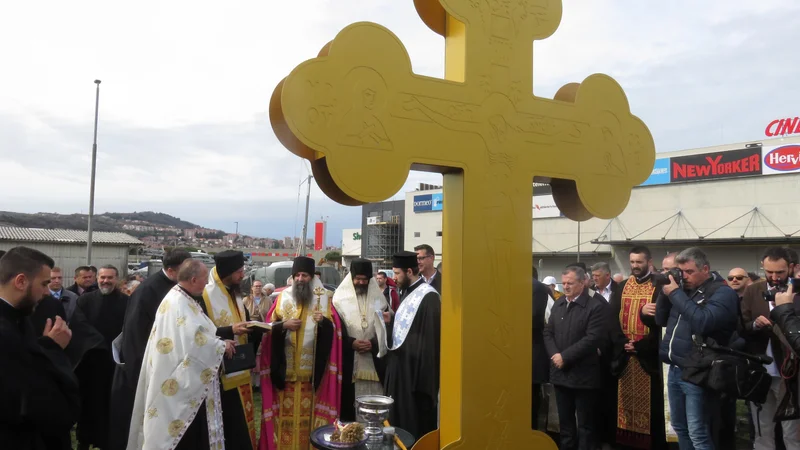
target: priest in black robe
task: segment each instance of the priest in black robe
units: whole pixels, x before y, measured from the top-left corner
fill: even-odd
[[[63,350],[70,342],[70,332],[66,323],[60,316],[46,324],[42,332],[35,332],[29,317],[36,305],[48,291],[47,285],[54,262],[51,258],[36,250],[17,246],[0,259],[0,341],[3,345],[0,354],[0,447],[12,449],[71,449],[69,432],[79,415],[80,405],[78,384],[73,372],[71,364]]]
[[[631,276],[621,283],[610,299],[609,305],[614,316],[614,358],[611,365],[612,372],[618,379],[618,393],[616,443],[626,448],[659,450],[667,448],[665,431],[663,374],[658,352],[661,336],[661,329],[655,322],[655,305],[663,284],[661,275],[650,272],[651,254],[647,247],[634,247],[629,254]]]
[[[208,283],[203,293],[204,312],[217,326],[217,336],[225,340],[234,340],[238,346],[252,346],[254,356],[257,352],[262,336],[261,332],[246,325],[250,320],[249,313],[243,303],[242,293],[240,285],[244,277],[244,255],[241,251],[226,250],[214,256],[216,266],[211,270]],[[256,446],[256,428],[257,416],[255,412],[250,370],[222,376],[221,398],[222,402],[222,416],[224,425],[225,447],[230,450],[253,450]],[[245,407],[249,402],[250,408]]]
[[[126,450],[131,416],[143,358],[158,308],[162,300],[177,282],[178,270],[182,263],[192,256],[186,251],[179,248],[166,253],[163,259],[163,269],[145,279],[129,298],[119,344],[119,360],[116,366],[112,383],[111,400],[114,406],[111,410],[109,445],[109,450]]]
[[[87,352],[81,364],[76,368],[76,374],[79,380],[81,393],[82,409],[76,432],[80,449],[88,449],[90,444],[105,450],[108,445],[110,401],[111,387],[115,366],[112,354],[112,342],[122,330],[123,323],[128,297],[118,289],[118,270],[113,266],[103,266],[98,272],[99,289],[79,297],[77,309],[85,315],[87,320],[104,338],[104,347]]]
[[[441,304],[440,295],[421,278],[416,253],[406,251],[395,255],[393,259],[394,276],[401,293],[401,305],[386,330],[388,352],[386,356],[385,394],[395,399],[389,420],[391,424],[409,431],[417,440],[438,427],[438,412],[440,361]]]

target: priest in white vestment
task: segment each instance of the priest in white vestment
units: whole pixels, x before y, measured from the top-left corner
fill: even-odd
[[[226,351],[230,357],[234,349],[233,341],[224,341],[216,336],[216,326],[203,311],[198,301],[208,281],[208,270],[201,261],[189,259],[182,264],[178,272],[178,284],[169,291],[159,306],[144,356],[133,410],[127,450],[184,449],[225,449],[219,376],[223,357]]]
[[[341,407],[340,414],[343,421],[356,421],[354,403],[356,398],[363,395],[383,395],[383,387],[381,381],[384,374],[384,360],[377,358],[379,349],[375,326],[379,319],[375,312],[389,312],[389,307],[382,290],[373,276],[373,268],[370,260],[358,258],[351,262],[350,270],[334,293],[333,304],[343,323],[343,358]]]

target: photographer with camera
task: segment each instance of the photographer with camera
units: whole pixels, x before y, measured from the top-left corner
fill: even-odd
[[[742,301],[742,320],[744,324],[747,353],[764,354],[773,358],[773,362],[764,366],[772,379],[772,384],[767,396],[766,402],[762,403],[760,413],[752,406],[753,419],[757,429],[760,427],[760,433],[756,433],[754,445],[755,450],[774,449],[776,444],[774,422],[781,422],[785,447],[788,450],[800,450],[800,420],[785,420],[784,402],[792,402],[788,405],[797,408],[797,382],[798,362],[793,352],[781,334],[782,326],[775,327],[769,318],[776,307],[776,296],[787,291],[794,268],[793,257],[787,249],[782,247],[773,247],[766,250],[762,257],[762,265],[767,279],[754,283],[745,289]],[[786,306],[782,311],[800,311],[800,299],[792,301],[793,306]],[[787,389],[791,394],[787,396]]]
[[[673,270],[667,273],[669,284],[664,286],[656,307],[656,323],[666,328],[659,351],[661,361],[669,365],[668,392],[672,425],[677,435],[681,449],[709,450],[715,448],[712,437],[711,417],[718,415],[717,393],[708,388],[682,380],[682,373],[695,346],[695,338],[703,339],[710,338],[723,345],[727,345],[736,331],[738,320],[738,297],[732,289],[712,277],[707,256],[698,248],[687,248],[676,257],[679,271]]]

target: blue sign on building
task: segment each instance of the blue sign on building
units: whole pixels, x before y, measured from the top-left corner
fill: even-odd
[[[431,195],[432,199],[432,206],[431,210],[434,211],[442,211],[443,203],[443,194],[441,193],[436,193],[438,194],[433,194]]]
[[[641,186],[658,185],[666,184],[670,183],[670,158],[664,158],[660,159],[656,159],[651,175]]]
[[[437,193],[435,194],[429,194],[414,196],[413,199],[413,212],[419,212],[442,211],[443,203],[443,193]]]

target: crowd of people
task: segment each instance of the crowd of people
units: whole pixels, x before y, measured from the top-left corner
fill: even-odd
[[[172,250],[163,257],[163,270],[143,280],[130,278],[121,283],[119,271],[113,266],[77,268],[73,287],[63,288],[63,273],[49,256],[28,247],[16,247],[0,257],[0,338],[6,344],[0,352],[0,396],[0,441],[5,449],[72,449],[70,432],[75,429],[79,449],[308,449],[311,430],[338,420],[356,420],[355,399],[363,395],[386,395],[395,399],[389,422],[419,438],[438,426],[440,311],[441,272],[433,268],[434,253],[430,246],[420,246],[416,252],[401,252],[393,257],[393,283],[382,273],[376,274],[369,260],[356,259],[335,292],[327,291],[316,273],[314,260],[300,256],[293,261],[291,284],[272,301],[274,286],[255,281],[249,295],[243,296],[240,286],[245,274],[243,252],[225,251],[214,256],[215,267],[210,270],[184,250]],[[257,412],[255,397],[260,390],[263,410]]]
[[[658,271],[648,247],[635,247],[629,253],[630,277],[614,280],[606,263],[599,263],[588,268],[580,262],[567,266],[561,274],[562,293],[557,291],[554,276],[539,282],[534,268],[533,309],[533,365],[532,428],[554,434],[562,450],[607,448],[634,449],[728,450],[736,448],[736,400],[746,399],[749,447],[757,449],[800,449],[800,410],[798,406],[798,352],[800,348],[800,301],[791,279],[800,277],[798,254],[785,246],[768,248],[761,259],[765,279],[760,279],[741,268],[731,268],[726,278],[713,270],[706,254],[697,247],[665,255]],[[746,369],[739,373],[720,371],[735,364]],[[747,393],[741,387],[749,382]]]
[[[241,292],[245,263],[241,251],[217,253],[213,270],[178,248],[164,255],[164,269],[143,280],[124,280],[115,266],[77,268],[72,286],[64,287],[63,271],[45,253],[19,246],[0,256],[0,362],[0,443],[14,449],[72,449],[70,433],[74,428],[80,448],[121,449],[164,448],[193,449],[308,449],[311,431],[337,420],[356,421],[355,398],[366,395],[386,395],[395,399],[389,422],[419,438],[438,427],[442,273],[434,267],[435,253],[428,245],[394,255],[391,279],[365,259],[352,260],[348,273],[333,293],[322,284],[312,259],[300,256],[293,261],[291,285],[273,297],[274,286],[256,280],[248,294]],[[712,270],[708,256],[697,247],[665,255],[658,270],[648,247],[634,247],[628,254],[630,276],[617,281],[606,264],[570,264],[561,272],[562,293],[551,276],[539,283],[535,267],[533,286],[532,428],[553,434],[562,449],[735,449],[736,401],[746,400],[750,445],[753,449],[800,449],[800,409],[798,405],[798,353],[800,349],[800,298],[792,279],[800,279],[798,254],[786,247],[769,247],[762,256],[763,280],[739,267],[730,269],[726,278]],[[762,377],[745,392],[721,388],[720,375],[702,364],[710,356],[722,368],[733,361],[717,356],[723,351],[747,361],[746,373]],[[255,397],[260,392],[263,410],[257,412]]]

